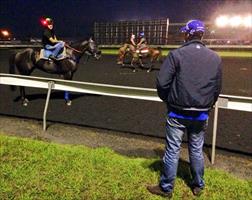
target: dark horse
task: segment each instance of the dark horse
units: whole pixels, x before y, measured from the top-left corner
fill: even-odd
[[[121,66],[125,66],[125,58],[129,57],[130,59],[130,64],[133,68],[133,72],[137,71],[136,70],[136,66],[137,64],[142,68],[144,67],[143,63],[143,59],[145,59],[149,58],[150,60],[150,64],[148,68],[147,72],[150,72],[152,69],[155,62],[160,61],[161,61],[162,53],[160,48],[155,48],[147,47],[140,50],[132,50],[129,46],[128,44],[124,44],[119,50],[118,55],[118,62],[116,63],[123,65]]]
[[[78,68],[78,64],[82,56],[85,54],[89,56],[93,56],[94,58],[99,59],[101,55],[101,51],[98,50],[95,42],[91,39],[83,41],[77,42],[72,44],[66,48],[66,58],[59,60],[52,61],[47,59],[39,59],[39,51],[34,49],[28,48],[21,52],[16,53],[12,55],[9,60],[9,73],[14,74],[26,75],[30,76],[34,69],[39,69],[45,72],[53,74],[58,74],[62,78],[66,80],[72,80],[74,74]],[[26,97],[25,93],[25,89],[22,85],[20,88],[20,95],[23,106],[27,106],[29,101]],[[71,105],[71,101],[69,97],[67,90],[65,93],[65,100],[67,105]]]

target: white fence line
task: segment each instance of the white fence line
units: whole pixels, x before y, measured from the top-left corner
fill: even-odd
[[[11,44],[0,44],[0,48],[42,48],[42,44],[13,44],[9,43]]]
[[[58,79],[29,76],[16,75],[0,73],[0,84],[13,85],[31,87],[39,88],[48,89],[48,82],[53,81],[54,85],[52,89],[57,90],[85,93],[109,96],[131,98],[136,99],[156,101],[162,102],[157,95],[156,89],[148,88],[134,87],[95,83],[74,81],[70,81]],[[218,107],[220,108],[252,112],[252,97],[248,97],[229,95],[225,95],[221,94],[219,100],[220,102]]]
[[[135,87],[122,86],[105,84],[94,83],[86,82],[70,81],[58,79],[46,78],[30,76],[15,75],[9,74],[0,73],[0,84],[40,88],[48,90],[47,97],[44,110],[43,119],[43,130],[46,130],[46,119],[47,109],[50,97],[51,90],[58,90],[75,92],[102,95],[116,97],[131,98],[136,99],[161,102],[160,98],[157,95],[156,89]],[[215,148],[217,128],[218,118],[218,108],[237,110],[241,111],[252,112],[252,97],[247,97],[228,95],[220,95],[215,107],[214,123],[213,127],[212,150],[212,155],[211,162],[214,163],[215,153]]]
[[[37,47],[42,48],[42,44],[38,43],[34,44],[26,44],[18,43],[20,44],[5,43],[1,44],[0,42],[0,48],[39,48]],[[252,49],[252,45],[206,45],[207,47],[211,49],[211,48],[216,49],[234,49],[250,50]],[[160,47],[164,49],[175,49],[181,46],[182,45],[150,45],[150,47]],[[115,48],[119,48],[123,45],[98,45],[98,47],[102,49],[103,48],[113,49]]]
[[[234,49],[250,50],[252,49],[252,45],[206,45],[207,47],[211,49],[211,48],[216,49],[232,49],[236,50]],[[151,47],[160,47],[164,49],[175,49],[180,47],[182,45],[148,45]],[[99,48],[111,48],[111,49],[115,48],[119,48],[123,45],[99,45]]]

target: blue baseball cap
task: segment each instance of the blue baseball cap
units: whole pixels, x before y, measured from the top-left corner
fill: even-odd
[[[193,35],[196,32],[203,32],[204,34],[205,30],[205,26],[203,22],[199,20],[191,20],[187,22],[186,26],[185,26],[180,29],[181,32],[185,32],[191,34],[189,35]]]
[[[142,36],[144,36],[144,32],[140,32],[139,35],[140,36],[144,37]]]

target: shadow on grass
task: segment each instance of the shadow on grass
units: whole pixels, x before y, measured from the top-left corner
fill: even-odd
[[[191,178],[190,165],[187,161],[180,159],[179,160],[179,161],[177,173],[177,177],[181,178],[185,182],[188,187],[191,187]],[[162,160],[158,160],[154,162],[153,162],[148,166],[152,171],[159,172],[161,175],[164,171],[162,170],[164,169]]]

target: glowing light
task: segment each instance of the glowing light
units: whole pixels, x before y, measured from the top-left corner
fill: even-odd
[[[223,27],[227,26],[229,22],[229,18],[226,16],[221,16],[217,18],[215,22],[218,27]]]
[[[40,19],[40,24],[41,22],[42,26],[47,26],[48,24],[46,20],[44,19]]]
[[[245,27],[252,27],[252,16],[246,16],[248,17],[244,17],[242,22]]]
[[[7,37],[8,35],[9,37],[9,32],[6,30],[2,30],[1,32],[3,36]]]
[[[217,17],[215,21],[216,26],[223,28],[223,27],[227,27],[227,26],[235,28],[243,26],[244,27],[251,28],[252,26],[252,15],[244,16],[235,15],[235,16],[222,15],[222,16]]]
[[[231,17],[229,20],[229,22],[230,26],[235,27],[237,27],[241,25],[242,23],[242,18],[239,16],[233,16],[235,17]]]

